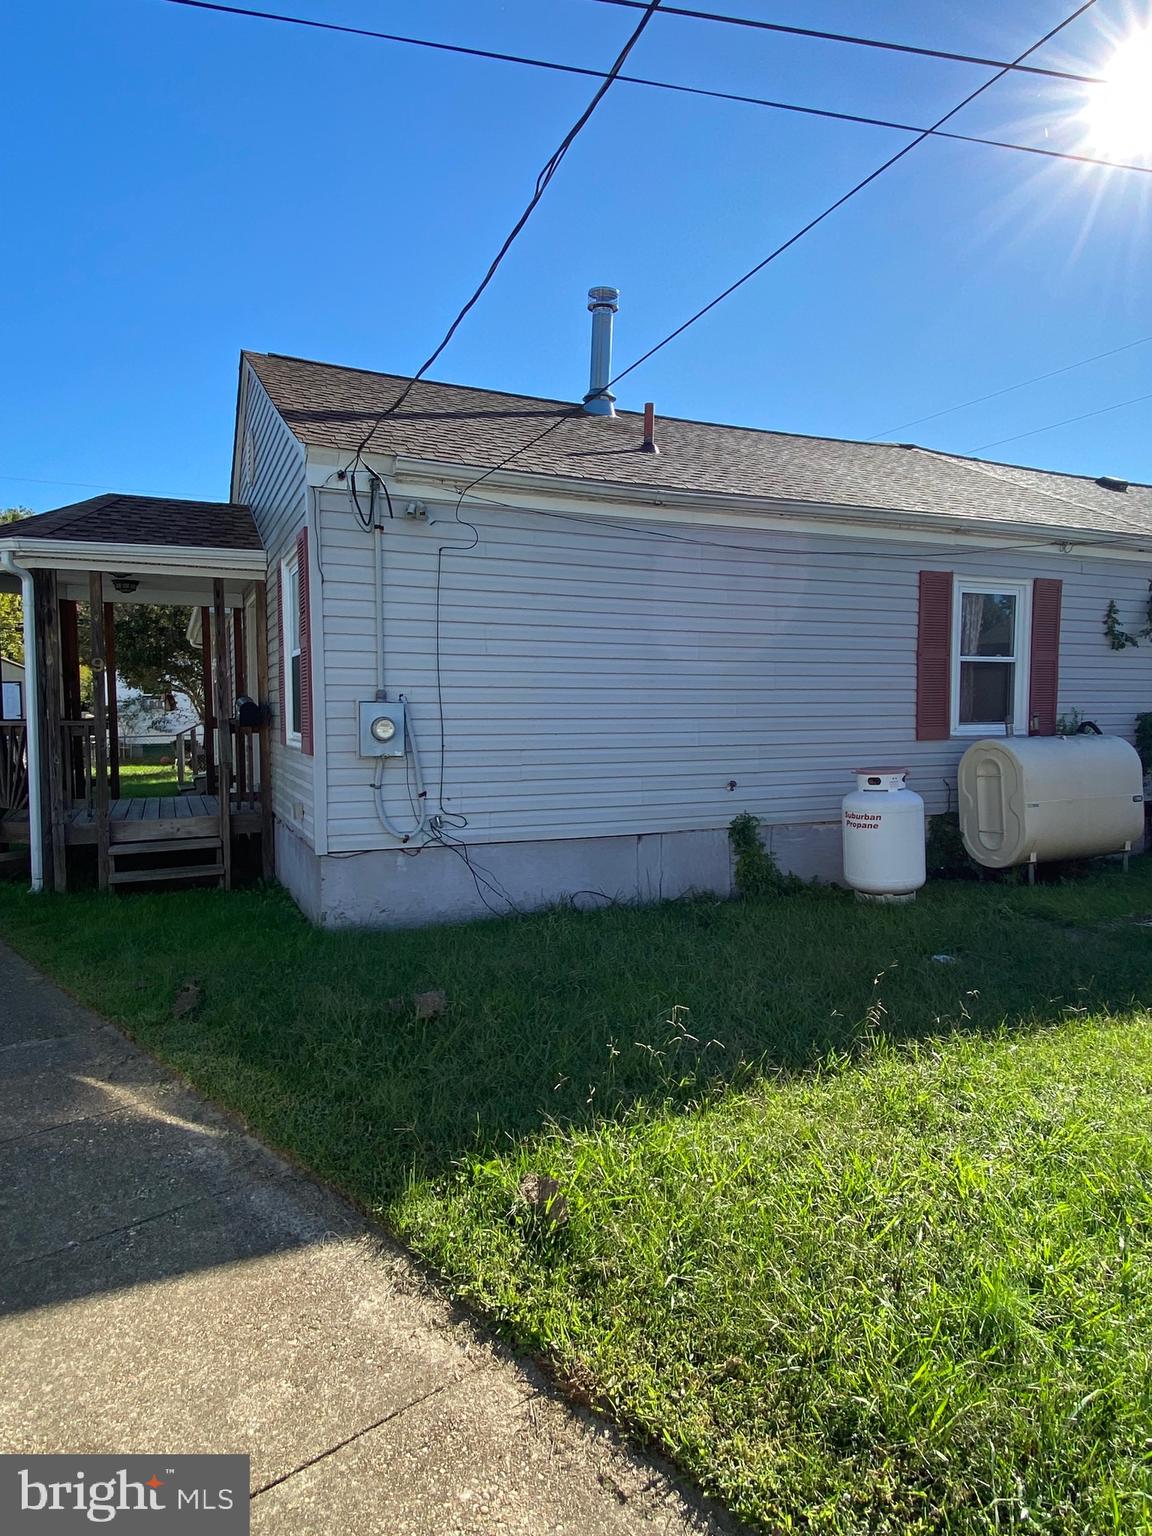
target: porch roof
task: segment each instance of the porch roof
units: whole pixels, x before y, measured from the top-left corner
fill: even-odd
[[[250,509],[244,505],[109,493],[0,526],[0,546],[28,568],[57,570],[63,580],[73,581],[95,571],[158,579],[167,586],[164,596],[149,579],[147,595],[141,590],[136,601],[204,602],[187,584],[218,578],[242,582],[266,578],[266,556]]]
[[[0,526],[0,540],[21,545],[33,540],[217,550],[262,551],[262,544],[251,511],[246,505],[107,493]]]

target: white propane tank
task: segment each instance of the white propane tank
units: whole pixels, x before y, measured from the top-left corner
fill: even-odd
[[[857,771],[857,789],[845,797],[842,803],[843,860],[845,881],[862,899],[883,902],[909,902],[926,880],[925,816],[923,798],[906,787],[907,769],[882,768]]]
[[[988,868],[1001,868],[1047,860],[1098,856],[1141,847],[1144,833],[1143,776],[1139,755],[1129,743],[1118,736],[1092,735],[992,738],[975,742],[963,755],[958,773],[960,823],[965,848],[974,860]]]

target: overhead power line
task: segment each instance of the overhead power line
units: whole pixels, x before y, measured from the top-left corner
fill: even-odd
[[[991,400],[1124,352],[1152,342],[1151,336],[1133,341],[1030,378],[923,416],[904,422],[864,439],[869,443],[891,438],[895,434],[910,427],[919,425]]]
[[[610,388],[676,339],[789,250],[827,219],[917,148],[929,137],[1000,80],[1012,66],[1006,65],[972,91],[928,128],[922,132],[834,201],[698,310],[610,380],[606,388]],[[1093,7],[1097,0],[1084,0],[1078,8],[1016,57],[1012,64],[1017,64],[1028,58]]]
[[[1011,66],[1005,66],[937,120],[931,129],[925,130],[824,209],[709,302],[610,379],[604,387],[607,391],[651,358],[805,237],[809,233],[922,143],[928,137],[1003,77]],[[461,508],[479,484],[503,470],[557,429],[562,423],[580,415],[583,406],[574,406],[553,419],[549,424],[503,458],[470,481],[459,493],[454,512],[459,521]],[[1079,7],[1018,56],[1015,64],[1027,59],[1091,8],[1097,0],[1085,0]]]
[[[508,251],[527,223],[576,138],[594,113],[657,10],[662,0],[647,0],[643,15],[586,107],[565,135],[538,175],[532,195],[501,245],[478,285],[452,321],[441,340],[405,385],[395,400],[379,414],[358,447],[353,463],[358,463],[381,422],[400,407],[418,381],[437,360],[449,344],[460,325],[490,284]]]
[[[1047,432],[1060,427],[1095,417],[1147,401],[1152,399],[1151,393],[1103,407],[1004,438],[985,443],[964,451],[968,453],[977,453]]]
[[[982,145],[1047,158],[1152,175],[1152,165],[1120,162],[1096,156],[935,129],[894,120],[701,87],[618,72],[615,77],[617,83],[818,118],[909,133],[927,133],[945,140]],[[568,63],[438,41],[205,0],[163,0],[187,8],[268,21],[382,41],[481,60],[594,79],[609,79],[608,72]]]
[[[883,40],[802,27],[665,4],[660,11],[662,16],[687,18],[743,28],[918,56],[1089,84],[1105,83],[1100,77],[1023,64],[1018,61],[1005,61]],[[598,3],[628,8],[643,7],[644,0],[595,0]]]

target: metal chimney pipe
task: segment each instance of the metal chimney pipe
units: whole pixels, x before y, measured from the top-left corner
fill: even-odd
[[[585,412],[607,416],[615,416],[615,397],[607,387],[611,376],[611,364],[613,317],[618,308],[619,291],[612,287],[602,286],[590,288],[588,295],[588,307],[593,317],[589,389],[583,403]]]

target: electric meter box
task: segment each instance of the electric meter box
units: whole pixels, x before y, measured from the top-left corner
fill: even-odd
[[[359,732],[359,753],[363,757],[404,756],[406,751],[405,703],[373,699],[358,704]]]

